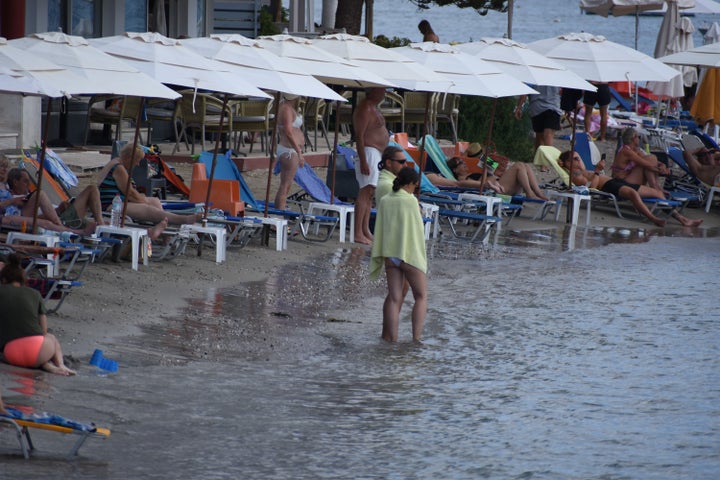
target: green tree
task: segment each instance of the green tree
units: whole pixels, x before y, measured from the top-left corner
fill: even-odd
[[[508,0],[409,0],[422,9],[429,9],[434,4],[440,6],[454,5],[460,8],[471,8],[477,11],[481,15],[486,15],[489,10],[495,10],[503,13],[508,11]]]
[[[531,134],[530,118],[526,115],[518,122],[514,116],[514,109],[517,104],[516,97],[501,98],[497,99],[494,117],[492,115],[494,99],[482,97],[462,96],[460,104],[459,125],[458,139],[470,142],[478,142],[485,146],[487,142],[491,119],[493,120],[493,125],[491,141],[497,152],[517,161],[531,161],[533,156],[533,138]]]

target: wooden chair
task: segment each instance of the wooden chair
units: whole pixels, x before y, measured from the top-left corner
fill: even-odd
[[[314,146],[313,151],[317,151],[318,131],[318,127],[321,127],[322,135],[325,138],[328,150],[331,150],[325,119],[327,108],[326,100],[314,98],[309,98],[306,103],[303,113],[304,123],[305,141],[306,145],[312,145],[309,139],[308,130],[312,129],[314,132]]]
[[[122,123],[126,120],[133,123],[137,120],[137,115],[140,104],[140,97],[104,95],[94,95],[89,99],[86,120],[86,126],[84,140],[84,145],[87,145],[89,135],[92,123],[102,124],[105,131],[111,135],[114,127],[114,136],[110,138],[115,141],[120,140],[122,136]]]
[[[436,98],[436,104],[435,123],[433,130],[436,136],[438,131],[438,124],[443,123],[447,123],[450,125],[452,138],[453,143],[457,143],[457,132],[459,116],[459,112],[460,96],[453,94],[445,94],[439,93]]]
[[[409,125],[416,125],[415,134],[416,140],[419,140],[423,133],[433,134],[433,127],[435,121],[437,98],[437,93],[408,91],[404,93],[405,109],[405,124],[409,133],[410,131]],[[421,126],[423,131],[421,132]]]
[[[179,101],[178,117],[180,124],[180,131],[173,151],[173,155],[179,148],[180,141],[184,139],[186,144],[190,133],[191,151],[194,155],[196,134],[199,130],[203,151],[205,148],[206,133],[226,134],[228,139],[232,137],[233,127],[232,110],[230,104],[226,104],[223,118],[222,129],[220,125],[220,115],[224,102],[218,98],[206,93],[197,93],[191,89],[180,92],[182,97]]]
[[[233,103],[233,112],[232,123],[233,129],[237,134],[235,145],[235,149],[239,150],[240,146],[244,144],[244,132],[250,133],[253,138],[255,133],[260,133],[261,137],[261,149],[264,153],[269,151],[269,136],[268,132],[270,132],[274,121],[274,116],[271,112],[273,104],[273,100],[259,99],[250,99],[246,100],[240,100]],[[254,142],[251,142],[249,151],[252,152]]]
[[[385,99],[379,106],[380,111],[385,119],[387,125],[391,127],[391,130],[403,132],[405,131],[405,101],[402,95],[389,91],[385,93]],[[399,131],[394,127],[398,125],[400,126]]]
[[[171,124],[175,142],[178,142],[180,135],[178,118],[180,106],[179,101],[157,98],[148,98],[145,103],[145,118],[147,122],[147,145],[152,144],[152,139],[153,125],[160,123],[169,123]],[[186,148],[189,149],[189,146],[186,142]]]

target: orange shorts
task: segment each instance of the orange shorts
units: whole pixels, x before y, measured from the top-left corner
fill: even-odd
[[[8,342],[5,346],[3,352],[7,362],[13,365],[22,367],[33,368],[37,366],[37,360],[45,339],[44,335],[36,335],[34,336],[22,337]]]

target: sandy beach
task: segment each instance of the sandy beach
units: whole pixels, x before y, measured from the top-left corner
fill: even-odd
[[[370,247],[352,244],[340,244],[336,234],[326,244],[292,239],[286,251],[278,252],[254,238],[245,248],[230,247],[225,263],[215,264],[213,248],[206,245],[198,255],[197,247],[189,246],[185,255],[166,261],[153,261],[133,272],[128,262],[105,262],[88,266],[82,278],[83,286],[72,293],[59,312],[49,318],[50,329],[60,340],[69,364],[78,370],[80,376],[94,375],[95,368],[88,365],[89,358],[97,347],[119,361],[121,375],[124,361],[138,362],[122,357],[122,345],[135,345],[136,339],[153,332],[164,337],[156,340],[169,347],[167,351],[148,346],[142,357],[149,365],[172,365],[175,361],[170,351],[183,348],[181,335],[172,332],[179,327],[178,319],[213,322],[213,301],[219,291],[233,291],[247,302],[253,303],[252,285],[272,278],[276,296],[269,311],[249,311],[240,320],[242,334],[232,338],[235,350],[249,360],[303,356],[315,351],[317,339],[345,322],[359,322],[373,341],[379,331],[384,281],[371,282],[367,277]],[[558,230],[558,243],[563,242],[563,224],[548,218],[543,221],[532,221],[536,206],[529,206],[502,231],[502,243],[496,246],[466,245],[442,237],[427,244],[431,252],[429,282],[436,278],[446,280],[451,273],[444,267],[446,261],[489,258],[499,261],[512,254],[513,240],[526,238],[535,231]],[[720,219],[716,208],[708,214],[696,207],[685,211],[689,217],[704,219],[700,229],[682,229],[671,219],[666,229],[659,229],[635,216],[621,219],[609,211],[592,210],[590,229],[614,228],[620,231],[641,232],[643,236],[717,236]],[[73,386],[73,379],[36,372],[33,376],[53,389],[50,395],[21,395],[13,387],[14,379],[22,370],[1,363],[6,402],[49,411],[66,408],[68,401],[77,409],[82,405],[82,393]],[[260,169],[243,172],[256,197],[263,197],[268,171]],[[196,339],[189,356],[213,357],[213,339]],[[172,163],[179,174],[189,181],[192,168],[188,160]],[[122,429],[122,425],[112,425],[112,414],[94,412],[100,422]],[[295,316],[295,308],[302,303],[314,313]],[[329,287],[334,282],[349,286],[341,294]],[[601,150],[612,151],[615,141],[599,143]],[[92,175],[81,177],[81,184],[94,181]],[[266,322],[268,316],[284,320],[275,324]],[[316,167],[318,175],[325,178],[325,167]],[[556,146],[563,148],[566,142],[558,140]],[[265,298],[257,298],[257,303],[265,305]],[[548,176],[539,172],[542,181],[548,180]],[[359,310],[364,312],[361,322],[357,316]],[[588,229],[578,226],[579,235]],[[278,186],[274,176],[272,191]],[[94,450],[94,455],[102,455],[101,450]]]
[[[163,318],[178,314],[189,299],[203,297],[210,290],[266,279],[279,267],[287,264],[312,262],[315,258],[338,249],[351,249],[363,257],[369,256],[369,247],[353,244],[340,244],[336,233],[326,244],[292,239],[287,250],[280,252],[261,244],[259,234],[244,248],[230,247],[226,263],[216,265],[212,248],[207,246],[198,254],[197,248],[189,246],[185,255],[166,261],[153,261],[147,266],[132,272],[129,262],[114,263],[110,261],[91,265],[83,275],[83,286],[71,295],[58,313],[50,318],[50,328],[61,340],[66,354],[81,363],[85,363],[95,348],[101,348],[108,341],[136,333],[140,325],[161,322]],[[656,230],[650,223],[636,215],[628,215],[623,220],[610,211],[592,209],[590,225],[594,227],[639,228]],[[551,217],[541,221],[532,221],[536,206],[531,205],[506,228],[514,232],[524,232],[559,226]],[[690,218],[703,218],[703,224],[696,234],[702,236],[720,227],[720,217],[716,208],[707,214],[701,208],[689,208],[685,212]],[[244,177],[257,198],[264,198],[267,182],[267,170],[259,168],[243,172]],[[182,151],[169,162],[188,184],[192,174],[192,163],[188,152]],[[599,149],[612,159],[615,139],[597,143]],[[561,149],[569,147],[569,141],[559,139],[568,133],[566,129],[556,134],[556,146]],[[80,188],[94,181],[95,175],[91,172],[80,176]],[[543,183],[553,179],[552,172],[543,173],[536,169],[539,182]],[[670,218],[667,229],[670,233],[679,228],[678,223]],[[279,176],[272,176],[271,198],[277,188]],[[326,167],[315,167],[318,175],[325,179]],[[172,152],[172,144],[160,144],[162,151]],[[321,149],[316,156],[321,159],[328,154]],[[97,147],[99,151],[105,151],[104,147]],[[9,368],[2,364],[1,369]]]

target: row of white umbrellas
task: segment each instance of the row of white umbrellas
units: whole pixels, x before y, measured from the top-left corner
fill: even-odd
[[[204,38],[174,40],[155,33],[135,33],[89,40],[55,31],[0,43],[0,54],[14,60],[1,62],[0,90],[51,96],[102,93],[168,98],[178,96],[164,84],[256,97],[268,97],[261,89],[338,100],[339,96],[324,84],[358,87],[378,86],[499,97],[534,93],[527,85],[550,85],[591,90],[595,88],[586,81],[649,80],[666,81],[677,73],[637,51],[589,34],[571,34],[526,45],[504,39],[489,39],[456,46],[428,43],[385,49],[369,42],[365,37],[337,34],[310,40],[285,34],[251,40],[238,35],[215,35]],[[54,80],[43,89],[20,88],[20,76],[26,84],[32,72]]]

